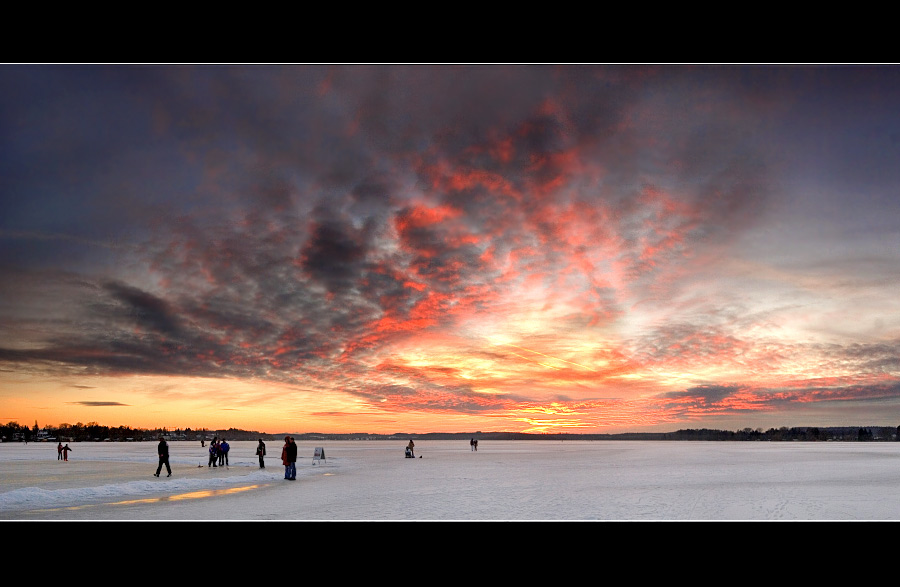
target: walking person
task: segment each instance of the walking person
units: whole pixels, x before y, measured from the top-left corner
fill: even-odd
[[[158,450],[159,464],[154,476],[158,477],[164,464],[168,473],[167,477],[171,477],[172,471],[169,462],[169,447],[163,436],[159,436]]]
[[[260,437],[256,451],[259,461],[259,468],[265,468],[264,458],[266,454],[266,449],[265,444]]]

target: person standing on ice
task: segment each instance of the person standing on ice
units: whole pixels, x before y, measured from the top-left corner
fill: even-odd
[[[229,466],[228,458],[228,454],[230,447],[224,437],[220,445],[220,463],[219,461],[220,466]]]
[[[62,448],[63,450],[62,444],[63,443],[59,442],[58,447],[58,460],[62,460]]]
[[[265,468],[264,459],[266,452],[265,444],[260,437],[258,446],[256,452],[259,460],[259,464],[260,468]]]
[[[290,437],[290,445],[288,449],[287,454],[288,459],[290,468],[290,480],[296,480],[296,463],[298,448],[293,438],[294,437]]]
[[[159,436],[158,450],[159,464],[154,476],[158,477],[164,464],[168,473],[167,477],[171,477],[172,471],[169,462],[169,450],[168,445],[163,436]]]
[[[215,437],[211,442],[208,450],[209,454],[209,458],[208,467],[217,467],[217,440]]]
[[[66,445],[62,447],[63,460],[66,461],[68,460],[68,451],[73,450],[66,443]]]
[[[414,451],[414,443],[412,439],[411,438],[407,447],[412,458],[415,458]]]
[[[296,480],[296,465],[297,447],[291,436],[285,436],[285,444],[282,451],[282,460],[285,467],[285,475],[284,479],[289,480]]]

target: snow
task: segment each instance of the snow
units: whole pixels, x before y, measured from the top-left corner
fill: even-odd
[[[480,441],[477,453],[470,450],[469,442],[416,440],[416,459],[403,458],[407,438],[395,440],[298,442],[297,481],[284,481],[280,441],[267,441],[267,467],[260,470],[254,453],[257,442],[232,442],[228,468],[207,468],[207,450],[197,442],[170,442],[172,477],[156,477],[156,442],[112,443],[72,443],[68,462],[58,461],[55,443],[0,443],[0,520],[634,520],[900,520],[896,489],[900,483],[900,443],[824,442]],[[325,461],[312,460],[316,446],[325,448]]]

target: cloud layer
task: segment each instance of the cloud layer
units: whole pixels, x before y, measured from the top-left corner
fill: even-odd
[[[43,377],[158,375],[253,381],[287,386],[298,395],[339,394],[371,411],[443,418],[469,415],[492,419],[497,429],[643,429],[814,417],[814,424],[900,417],[897,405],[900,327],[896,298],[900,236],[896,165],[899,71],[895,68],[570,66],[4,66],[2,108],[0,235],[0,363],[5,373]]]

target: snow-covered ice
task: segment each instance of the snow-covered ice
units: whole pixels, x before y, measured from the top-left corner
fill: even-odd
[[[57,461],[56,443],[0,443],[0,520],[900,520],[900,443],[813,442],[481,441],[475,453],[467,441],[416,441],[416,459],[403,458],[404,440],[299,442],[296,482],[284,481],[280,441],[267,441],[267,468],[259,469],[254,452],[257,442],[232,442],[228,469],[206,467],[206,450],[197,442],[170,442],[173,477],[153,477],[158,463],[155,442],[115,443],[73,443],[68,462]],[[315,446],[325,447],[325,461],[313,462]]]

